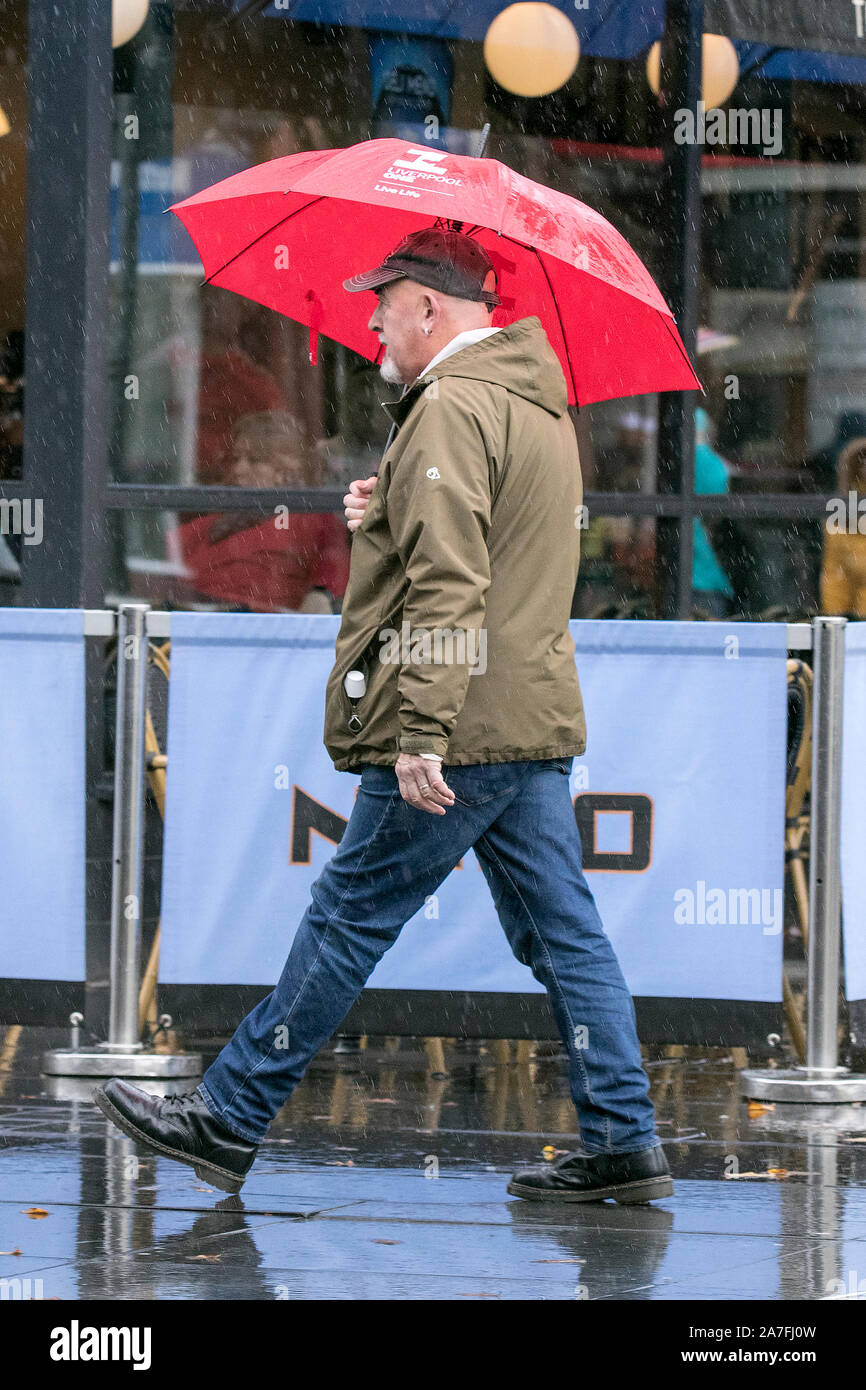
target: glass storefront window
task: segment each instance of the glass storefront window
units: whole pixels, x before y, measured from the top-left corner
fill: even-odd
[[[25,290],[27,110],[27,11],[25,3],[4,9],[2,43],[0,47],[0,225],[0,483],[23,479],[24,382],[24,318]],[[20,577],[22,536],[12,527],[0,529],[0,595],[17,588]],[[15,599],[0,597],[0,603]]]
[[[593,516],[582,534],[580,571],[572,607],[572,616],[576,618],[600,618],[617,617],[652,618],[661,616],[660,578],[656,537],[658,524],[653,517]]]
[[[339,613],[349,571],[349,534],[343,518],[332,513],[290,512],[284,507],[262,512],[247,510],[200,513],[141,510],[114,514],[111,535],[113,560],[105,601],[114,604],[119,598],[139,600],[175,609],[224,610],[263,613]]]
[[[299,23],[265,11],[231,23],[179,6],[156,44],[146,84],[154,135],[146,149],[124,138],[124,122],[141,97],[135,81],[118,82],[112,188],[112,359],[119,405],[111,434],[115,482],[332,490],[323,507],[342,526],[333,493],[376,470],[389,423],[379,404],[388,395],[375,368],[336,343],[320,340],[318,365],[309,362],[309,330],[254,302],[204,283],[193,243],[165,206],[252,164],[299,151],[340,147],[376,135],[399,134],[464,153],[473,151],[484,123],[492,125],[486,153],[595,207],[621,230],[663,288],[670,278],[661,179],[664,116],[646,81],[643,54],[627,61],[582,56],[573,79],[552,96],[531,101],[504,93],[486,73],[481,43]],[[760,62],[742,52],[742,80],[727,104],[750,115],[736,134],[703,151],[698,370],[707,392],[698,404],[694,491],[723,496],[836,493],[844,449],[866,438],[866,239],[864,231],[863,87],[853,82],[766,78]],[[780,517],[694,522],[693,610],[709,616],[815,612],[820,606],[824,531],[820,520]],[[657,522],[636,509],[632,516],[605,516],[601,505],[592,509],[574,612],[664,615]],[[644,496],[658,491],[659,399],[651,396],[594,404],[574,413],[587,493]],[[140,568],[178,565],[162,512],[119,512],[120,551]]]
[[[718,424],[720,445],[736,463],[739,491],[802,492],[836,490],[834,457],[857,429],[866,434],[866,260],[863,141],[839,136],[854,124],[854,101],[863,109],[858,89],[838,88],[838,105],[816,84],[794,83],[786,99],[771,87],[753,97],[761,110],[776,111],[785,134],[785,158],[717,161],[704,169],[704,295],[707,315],[722,340],[708,372],[709,407]]]

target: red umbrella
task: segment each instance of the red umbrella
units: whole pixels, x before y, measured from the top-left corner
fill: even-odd
[[[578,200],[526,178],[494,159],[460,156],[390,138],[367,141],[346,149],[307,152],[268,161],[220,181],[171,207],[193,238],[209,283],[240,294],[310,326],[312,350],[320,332],[375,362],[382,349],[376,335],[367,328],[373,300],[343,291],[342,280],[379,263],[406,234],[441,220],[459,224],[486,248],[496,267],[501,304],[492,321],[499,325],[527,315],[538,315],[564,369],[571,405],[662,390],[701,389],[665,301],[639,258],[607,219]]]

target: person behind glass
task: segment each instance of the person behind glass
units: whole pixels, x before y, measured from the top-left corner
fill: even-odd
[[[860,513],[861,504],[866,513],[866,435],[853,439],[843,448],[838,460],[837,494],[825,520],[824,554],[821,581],[821,609],[825,615],[847,616],[859,620],[866,618],[866,520]]]
[[[241,612],[331,612],[345,590],[350,566],[346,524],[333,513],[270,511],[265,514],[241,510],[187,520],[176,529],[181,555],[190,573],[191,590],[186,601],[215,601]],[[241,488],[297,488],[315,485],[314,466],[302,429],[286,411],[243,417],[234,427],[227,482]]]
[[[24,416],[24,332],[20,329],[13,329],[8,333],[0,346],[0,482],[20,480],[22,475]],[[13,531],[7,535],[0,533],[0,581],[17,583],[20,579],[23,541],[22,535]]]
[[[255,360],[245,348],[245,325],[255,313],[242,298],[223,288],[205,284],[201,290],[201,348],[199,366],[196,479],[201,484],[214,485],[230,481],[232,437],[239,420],[245,416],[285,411],[288,405],[284,392],[272,372]]]
[[[704,522],[695,517],[693,524],[694,550],[693,558],[692,597],[694,609],[712,618],[724,618],[733,610],[734,590],[718,558]],[[694,489],[696,495],[725,494],[729,491],[729,468],[725,461],[710,445],[711,421],[706,411],[698,406],[695,411]]]
[[[22,476],[22,463],[24,419],[23,415],[24,367],[24,331],[15,328],[8,333],[0,346],[0,480],[19,480]]]
[[[382,379],[403,391],[386,405],[395,427],[368,502],[352,538],[351,569],[325,702],[324,743],[337,771],[361,772],[355,803],[339,846],[317,878],[277,987],[245,1018],[192,1093],[162,1101],[117,1078],[93,1092],[105,1116],[144,1147],[192,1165],[201,1178],[231,1192],[240,1188],[272,1120],[322,1046],[336,1033],[380,958],[471,847],[475,850],[510,947],[547,990],[567,1053],[582,1148],[556,1163],[517,1171],[507,1191],[529,1200],[646,1202],[673,1193],[640,1054],[633,1002],[585,878],[569,777],[574,756],[585,751],[585,725],[569,619],[581,541],[575,519],[583,497],[578,452],[562,369],[537,316],[494,327],[493,310],[500,303],[492,261],[481,245],[462,233],[431,228],[411,234],[378,266],[343,283],[348,292],[376,291],[369,327],[383,343]],[[393,651],[393,635],[409,629],[411,652]],[[421,635],[452,639],[438,654]]]
[[[596,519],[601,525],[606,549],[613,567],[613,585],[618,603],[631,604],[642,599],[648,600],[654,588],[656,557],[655,520],[650,517],[605,517]],[[646,482],[648,473],[647,462],[654,458],[657,423],[651,414],[642,415],[635,411],[628,411],[619,416],[613,456],[608,455],[610,489],[618,491],[640,491]]]

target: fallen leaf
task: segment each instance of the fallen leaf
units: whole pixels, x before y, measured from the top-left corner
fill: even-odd
[[[551,1161],[558,1155],[563,1155],[570,1151],[567,1150],[559,1149],[551,1145],[546,1145],[541,1152],[546,1161]]]
[[[773,1111],[776,1108],[774,1104],[765,1105],[756,1101],[748,1101],[748,1112],[749,1118],[756,1118],[763,1114]]]
[[[33,1207],[22,1212],[32,1219],[39,1219],[47,1217],[50,1213],[46,1210],[38,1207]]]
[[[9,1251],[0,1251],[0,1255],[13,1256],[21,1256],[22,1253],[20,1249],[16,1248],[16,1249]]]

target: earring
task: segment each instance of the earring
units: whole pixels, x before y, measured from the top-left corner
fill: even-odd
[[[423,331],[424,331],[425,335],[430,336],[432,329],[429,327],[425,327]]]

